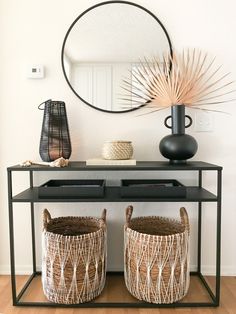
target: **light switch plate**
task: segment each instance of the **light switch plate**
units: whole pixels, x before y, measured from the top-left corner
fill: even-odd
[[[28,67],[27,74],[27,78],[38,79],[44,78],[44,67],[41,65],[32,65]]]
[[[197,132],[212,132],[213,130],[214,125],[213,121],[213,117],[212,113],[205,111],[203,111],[199,110],[195,115],[195,119],[194,130]]]

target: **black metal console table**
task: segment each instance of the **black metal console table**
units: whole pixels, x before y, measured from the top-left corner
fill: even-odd
[[[56,168],[41,166],[20,167],[19,165],[13,166],[8,168],[8,188],[9,210],[10,251],[11,257],[11,271],[12,293],[13,305],[22,306],[72,307],[144,307],[148,308],[153,307],[201,307],[218,306],[220,299],[220,278],[221,232],[221,195],[222,173],[222,167],[204,162],[189,162],[185,165],[171,165],[167,162],[155,161],[157,162],[139,161],[136,166],[86,166],[85,162],[70,162],[69,166],[65,168]],[[110,301],[94,302],[72,305],[61,305],[49,302],[33,301],[24,301],[24,296],[30,288],[34,280],[42,274],[36,268],[35,220],[34,211],[34,203],[51,202],[135,202],[198,202],[198,234],[197,257],[197,271],[191,273],[191,279],[194,276],[198,278],[209,297],[209,301],[205,302],[186,302],[182,301],[172,304],[163,304],[159,305],[143,302],[136,300],[132,302],[114,302]],[[34,173],[39,171],[43,172],[84,171],[125,171],[195,171],[197,174],[197,186],[187,186],[187,195],[183,198],[135,198],[121,198],[119,192],[119,187],[106,187],[104,198],[62,199],[46,199],[38,198],[38,188],[34,184]],[[31,209],[31,226],[32,248],[32,266],[33,272],[19,293],[17,293],[16,284],[15,259],[13,205],[19,202],[30,203]],[[202,273],[201,266],[201,257],[202,249],[201,245],[202,239],[202,202],[214,202],[216,205],[216,262],[215,289],[212,289]],[[29,188],[16,195],[13,195],[13,186],[12,173],[16,171],[23,171],[29,173]],[[203,188],[203,181],[202,174],[207,171],[213,171],[217,172],[216,188],[216,195]],[[108,272],[107,277],[117,275],[121,276],[122,272]]]

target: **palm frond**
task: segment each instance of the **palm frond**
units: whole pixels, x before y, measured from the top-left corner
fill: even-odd
[[[210,59],[207,53],[203,53],[195,49],[184,51],[180,54],[176,53],[172,56],[168,54],[163,55],[161,59],[154,58],[150,59],[146,58],[130,71],[130,78],[123,80],[123,89],[129,93],[125,95],[126,101],[130,102],[139,103],[153,109],[160,110],[176,104],[184,104],[189,107],[201,109],[202,105],[218,104],[235,100],[234,99],[226,100],[222,99],[229,94],[235,92],[235,89],[227,90],[234,82],[228,80],[229,72],[224,75],[220,74],[221,66],[215,67],[215,58]]]

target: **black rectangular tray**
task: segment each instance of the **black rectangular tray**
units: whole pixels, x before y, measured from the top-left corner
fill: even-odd
[[[148,180],[141,180],[143,179],[137,180],[121,180],[120,193],[121,197],[131,197],[140,198],[151,197],[156,198],[154,197],[165,198],[186,197],[186,187],[177,180],[168,179]]]
[[[38,198],[69,198],[102,197],[104,196],[105,184],[105,180],[51,180],[38,187]]]

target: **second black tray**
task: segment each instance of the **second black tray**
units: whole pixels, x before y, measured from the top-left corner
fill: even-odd
[[[121,197],[133,197],[137,198],[150,197],[158,197],[162,198],[169,197],[167,198],[182,197],[186,197],[186,187],[177,180],[167,179],[161,179],[159,180],[121,180],[120,193]]]

